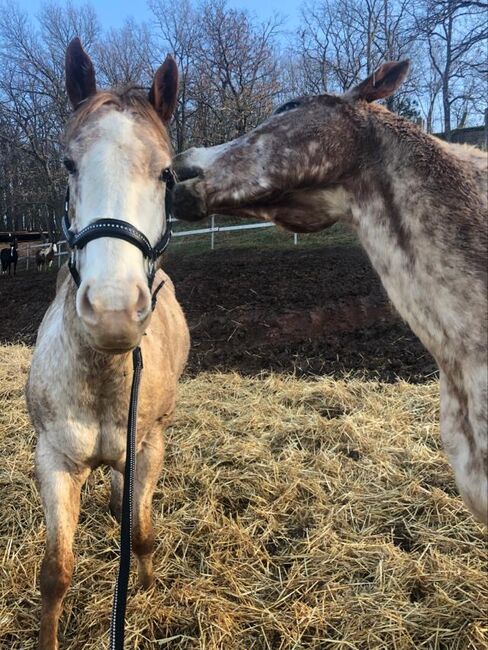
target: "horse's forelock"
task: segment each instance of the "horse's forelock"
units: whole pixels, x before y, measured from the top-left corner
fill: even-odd
[[[142,123],[148,123],[158,134],[169,149],[170,145],[170,138],[167,130],[144,93],[140,88],[132,86],[99,92],[83,101],[71,116],[66,127],[65,136],[66,142],[75,137],[90,116],[105,106],[114,106],[116,110],[127,110],[140,118]]]

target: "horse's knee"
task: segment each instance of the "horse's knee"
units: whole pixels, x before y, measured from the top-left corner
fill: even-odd
[[[73,571],[74,561],[74,555],[70,552],[61,552],[57,550],[52,551],[48,549],[45,555],[41,566],[40,579],[40,585],[41,595],[46,599],[53,602],[61,601],[70,585]]]
[[[132,549],[136,556],[145,556],[153,554],[155,538],[151,523],[149,524],[149,528],[144,534],[139,526],[136,526],[133,532],[132,543]]]
[[[121,520],[122,504],[124,483],[122,474],[112,469],[111,480],[111,492],[109,506],[111,514],[115,517],[119,524]]]

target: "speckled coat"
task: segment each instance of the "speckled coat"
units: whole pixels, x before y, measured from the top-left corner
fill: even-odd
[[[63,267],[55,296],[40,326],[26,389],[28,410],[38,437],[36,452],[36,468],[46,519],[47,548],[41,571],[41,587],[43,595],[40,648],[57,648],[57,623],[64,594],[70,584],[74,560],[71,547],[80,509],[80,491],[90,472],[101,464],[112,467],[111,511],[119,519],[125,466],[127,418],[132,377],[132,353],[112,355],[95,351],[87,344],[75,307],[76,286]],[[151,518],[151,500],[162,468],[164,453],[163,431],[170,421],[175,407],[177,383],[186,363],[189,347],[189,334],[184,315],[176,299],[172,282],[162,271],[158,271],[155,282],[165,281],[141,345],[144,366],[140,385],[136,453],[136,464],[132,545],[138,560],[139,581],[146,588],[153,583],[152,555],[154,539]]]
[[[276,114],[247,135],[211,149],[189,149],[174,161],[181,182],[175,188],[175,208],[178,218],[193,220],[214,213],[269,219],[297,232],[316,232],[339,220],[353,227],[396,308],[438,362],[441,378],[441,436],[465,504],[481,521],[488,522],[487,347],[487,251],[488,243],[486,154],[471,147],[445,144],[371,101],[390,95],[402,82],[408,72],[408,62],[384,64],[377,72],[342,97],[328,95],[300,98],[281,107]]]

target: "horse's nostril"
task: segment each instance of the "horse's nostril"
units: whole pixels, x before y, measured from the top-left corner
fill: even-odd
[[[81,317],[88,323],[92,325],[96,324],[98,318],[96,306],[91,302],[89,294],[90,289],[90,285],[87,284],[79,290],[78,305],[78,310]]]
[[[144,320],[150,310],[150,306],[151,298],[147,285],[137,284],[137,296],[136,301],[134,307],[134,311],[136,316],[138,320]]]
[[[110,314],[122,324],[125,318],[128,324],[139,324],[146,319],[151,310],[151,296],[147,284],[140,282],[136,282],[115,288],[109,285],[95,286],[88,284],[82,285],[78,291],[77,302],[77,307],[79,315],[86,325],[93,327],[101,326]]]

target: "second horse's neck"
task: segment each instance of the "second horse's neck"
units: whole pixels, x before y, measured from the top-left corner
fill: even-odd
[[[433,139],[394,117],[389,122],[376,125],[374,136],[376,148],[374,157],[362,172],[362,177],[350,184],[353,195],[352,221],[360,239],[396,308],[431,352],[439,359],[448,341],[465,339],[467,325],[460,314],[461,308],[473,293],[473,286],[484,281],[480,262],[485,258],[479,242],[480,213],[480,193],[469,168]]]

